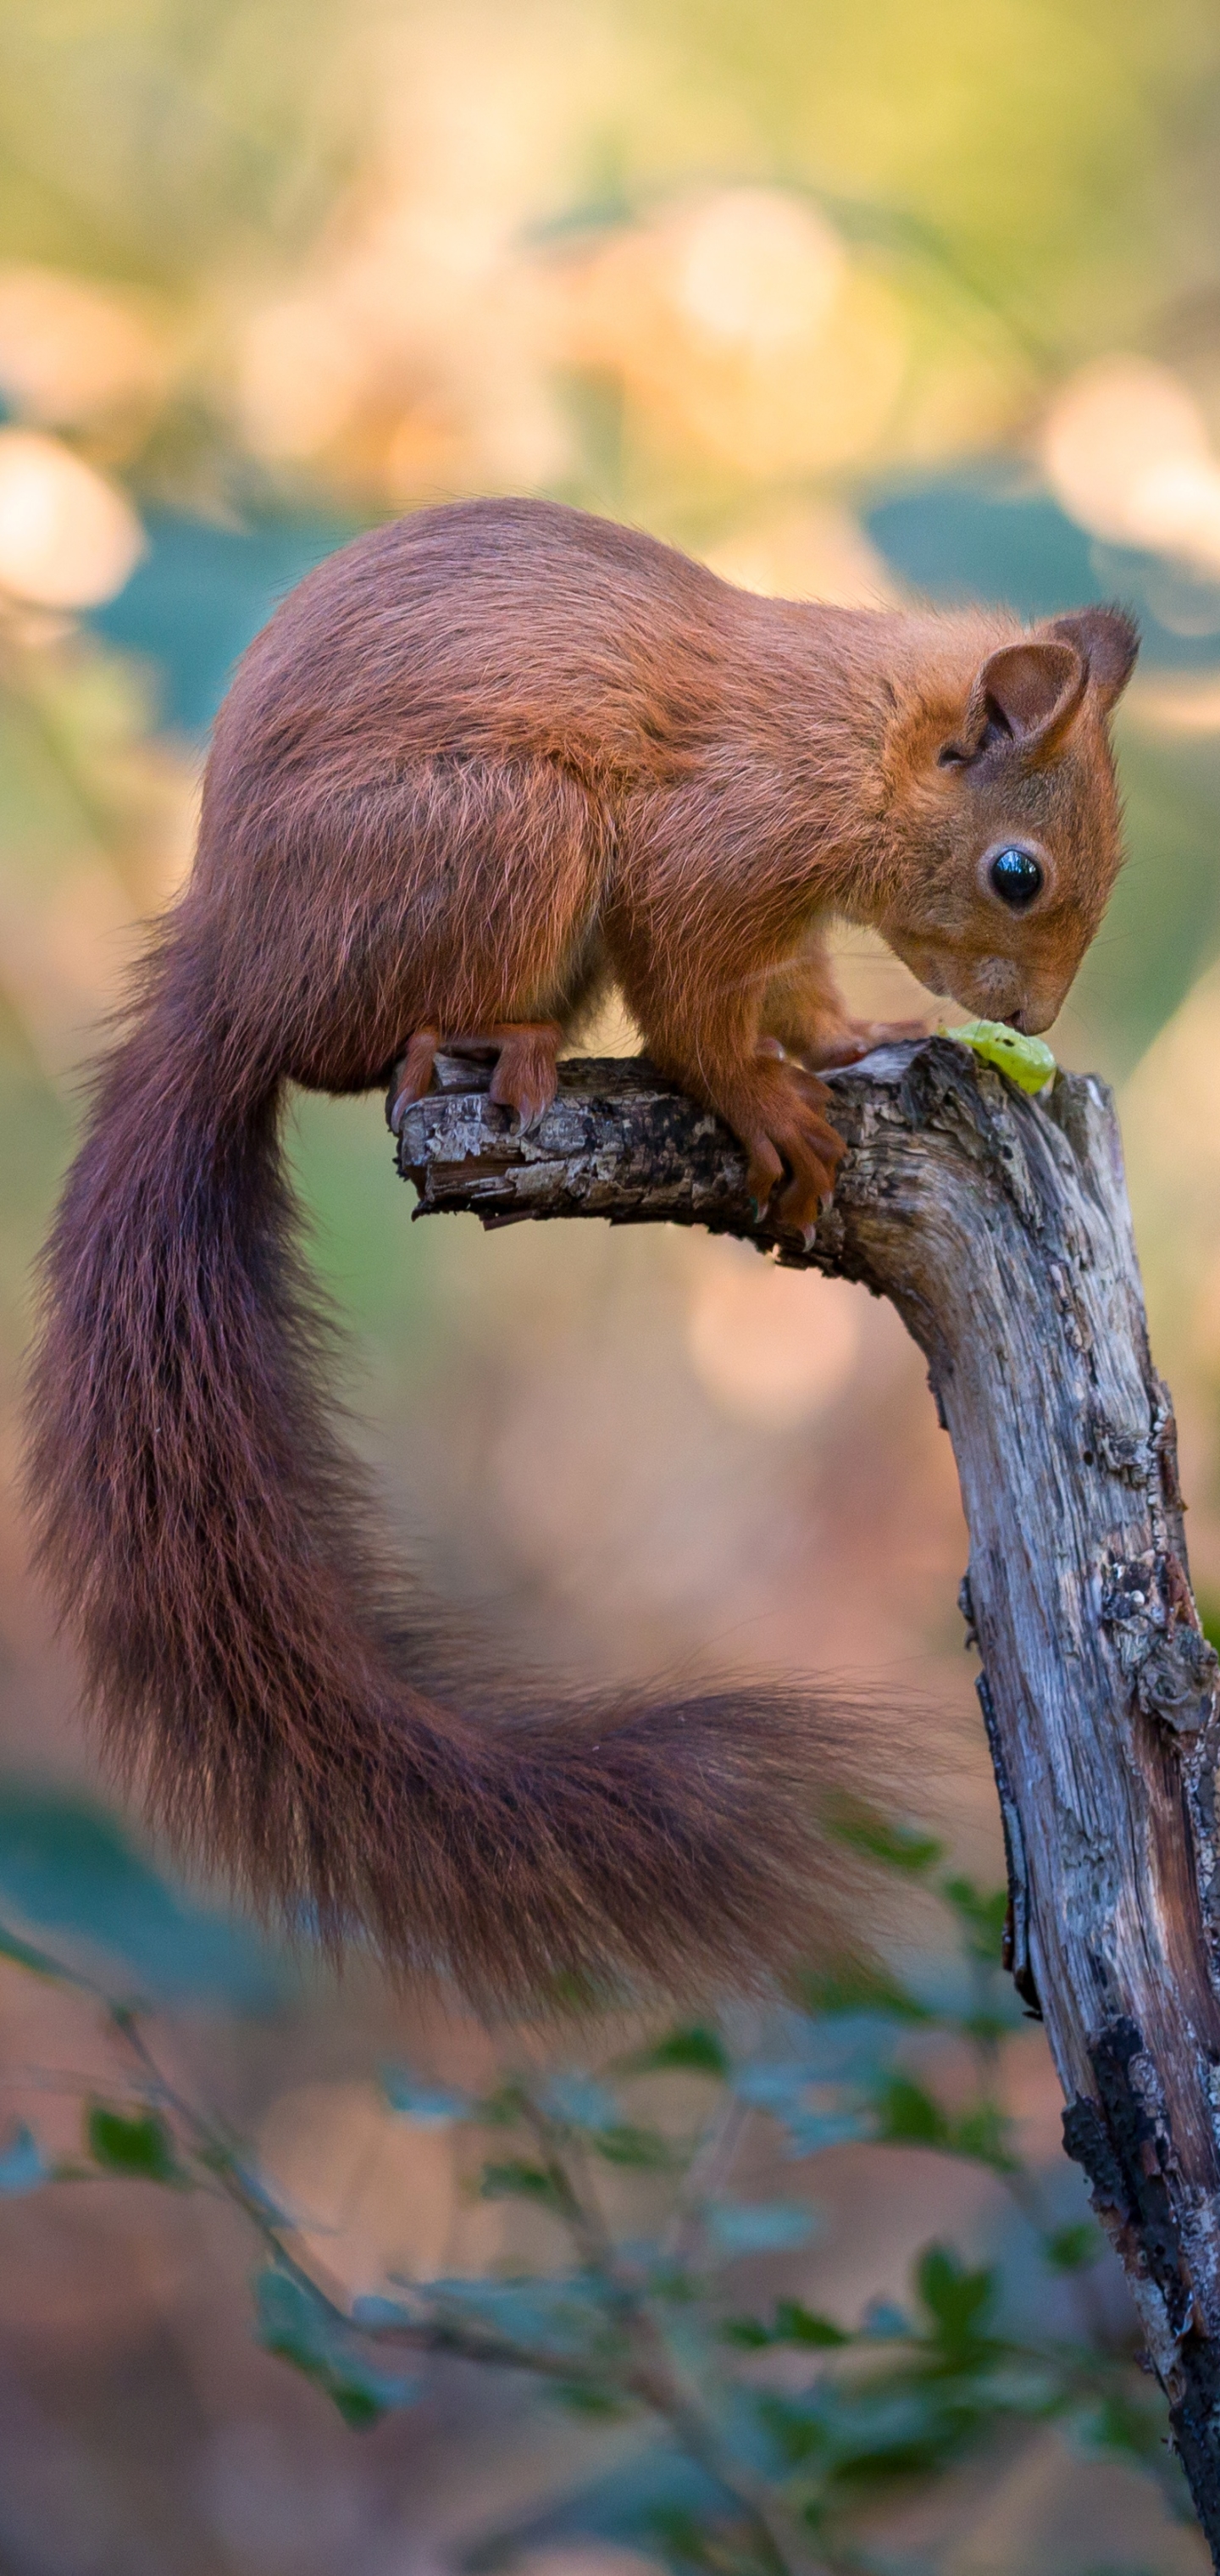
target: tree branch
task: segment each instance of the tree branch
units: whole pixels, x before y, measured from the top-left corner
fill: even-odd
[[[1127,2270],[1202,2524],[1220,2568],[1220,1904],[1214,1800],[1217,1658],[1202,1636],[1187,1577],[1171,1400],[1151,1361],[1113,1104],[1096,1078],[1059,1075],[1050,1093],[1033,1102],[950,1040],[930,1039],[833,1076],[836,1118],[850,1149],[811,1254],[753,1215],[741,1149],[727,1130],[641,1061],[566,1064],[558,1097],[535,1135],[521,1140],[485,1096],[487,1073],[458,1058],[440,1059],[437,1089],[405,1117],[398,1168],[419,1190],[419,1213],[472,1209],[486,1224],[575,1216],[698,1224],[773,1248],[783,1262],[857,1280],[891,1299],[927,1357],[932,1394],[954,1446],[972,1545],[961,1604],[984,1658],[979,1687],[1002,1809],[1011,1890],[1009,1964],[1026,2004],[1043,2012],[1066,2100],[1063,2132]]]

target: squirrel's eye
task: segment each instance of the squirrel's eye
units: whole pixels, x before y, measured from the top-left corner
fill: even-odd
[[[993,891],[1008,908],[1019,911],[1027,907],[1041,890],[1044,881],[1042,868],[1036,858],[1025,849],[1014,846],[1002,849],[992,858],[988,871],[989,881]]]

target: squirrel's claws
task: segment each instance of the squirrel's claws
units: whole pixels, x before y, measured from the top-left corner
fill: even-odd
[[[413,1035],[404,1054],[394,1065],[386,1105],[387,1124],[395,1137],[399,1136],[408,1109],[427,1094],[431,1086],[439,1038],[438,1031],[424,1028]]]
[[[516,1113],[512,1129],[520,1140],[532,1135],[540,1128],[551,1102],[547,1098],[524,1095],[514,1103]]]

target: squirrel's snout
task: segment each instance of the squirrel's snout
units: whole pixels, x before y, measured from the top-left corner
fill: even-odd
[[[1019,1033],[1028,1036],[1038,1036],[1051,1027],[1058,1015],[1064,997],[1061,992],[1056,992],[1048,998],[1025,1002],[1022,1007],[1003,1015],[1010,1026]]]

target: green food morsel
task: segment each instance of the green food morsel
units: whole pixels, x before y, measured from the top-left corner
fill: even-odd
[[[985,1060],[995,1065],[1028,1093],[1038,1092],[1056,1072],[1056,1062],[1051,1050],[1041,1038],[1024,1035],[1005,1023],[977,1019],[945,1031],[946,1035],[970,1048]]]

